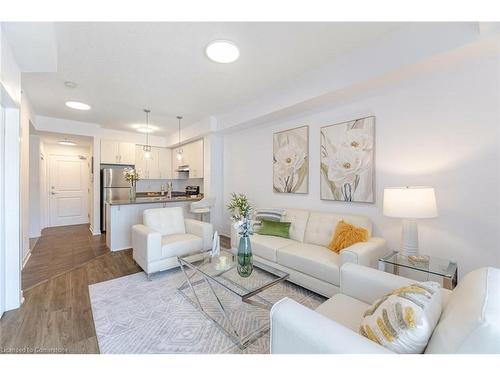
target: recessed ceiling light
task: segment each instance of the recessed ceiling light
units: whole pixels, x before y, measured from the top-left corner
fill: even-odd
[[[83,110],[89,110],[91,109],[90,105],[81,102],[73,101],[68,101],[64,104],[68,107],[72,109]]]
[[[64,84],[66,87],[71,88],[75,88],[77,87],[77,83],[70,81],[65,81]]]
[[[207,57],[213,61],[220,63],[231,63],[235,61],[239,58],[239,50],[237,46],[233,42],[225,40],[216,40],[208,44],[206,48],[206,53]]]
[[[70,140],[66,139],[63,140],[59,141],[58,140],[58,144],[69,146],[75,146],[78,145],[74,142]]]

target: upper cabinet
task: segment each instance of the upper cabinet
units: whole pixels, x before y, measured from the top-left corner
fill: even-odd
[[[159,168],[158,166],[159,171],[160,179],[172,179],[172,150],[167,148],[159,148],[158,152],[159,156],[158,161],[159,159]]]
[[[101,140],[101,164],[111,164],[134,165],[140,172],[140,179],[173,179],[204,178],[204,141],[202,139],[181,146],[183,158],[179,161],[176,157],[178,148],[172,149],[161,147],[151,147],[151,159],[144,159],[143,146],[132,143],[123,142],[108,140]],[[190,172],[177,172],[180,166],[187,166]]]
[[[134,165],[136,161],[135,158],[135,144],[133,143],[113,141],[111,140],[101,140],[101,164],[115,164]]]
[[[135,156],[136,162],[135,166],[139,173],[141,179],[172,179],[171,166],[171,150],[166,148],[156,147],[151,147],[151,159],[144,159],[144,151],[142,145],[137,145],[135,148]]]
[[[189,163],[189,178],[204,178],[204,140],[199,140],[189,144],[189,156],[190,154]]]
[[[204,142],[203,139],[196,141],[180,146],[182,150],[182,160],[177,160],[177,148],[172,149],[172,173],[174,179],[201,178],[204,178],[204,169],[203,165],[204,161]],[[180,166],[189,166],[189,173],[183,172],[177,172]]]

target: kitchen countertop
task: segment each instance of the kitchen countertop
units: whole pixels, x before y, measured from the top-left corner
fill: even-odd
[[[126,199],[116,199],[108,200],[107,203],[111,205],[126,205],[137,204],[160,203],[183,202],[200,201],[204,196],[200,194],[200,195],[194,197],[188,196],[183,196],[173,197],[169,199],[165,196],[145,197],[138,197],[134,200]]]

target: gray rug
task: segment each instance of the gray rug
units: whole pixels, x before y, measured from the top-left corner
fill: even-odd
[[[219,327],[196,308],[193,303],[176,289],[184,280],[184,276],[178,268],[153,275],[153,279],[150,283],[142,272],[89,286],[90,298],[99,347],[101,353],[188,353],[192,354],[207,353],[237,353],[260,354],[269,353],[269,334],[263,335],[242,352],[234,343]],[[253,332],[260,326],[269,321],[269,311],[243,303],[220,287],[215,290],[221,299],[238,331],[247,334]],[[260,294],[270,302],[274,303],[287,296],[311,308],[315,308],[324,301],[324,298],[289,282],[283,282]],[[224,322],[221,314],[205,282],[195,288],[205,310],[219,322]],[[255,276],[262,278],[270,277],[267,273],[254,268]],[[228,278],[238,278],[236,271],[230,271]],[[192,298],[191,291],[185,290],[186,294]]]

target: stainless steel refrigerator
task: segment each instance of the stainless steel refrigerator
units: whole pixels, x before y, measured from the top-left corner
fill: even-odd
[[[101,169],[101,232],[106,231],[106,226],[107,220],[105,206],[105,202],[109,200],[124,199],[129,199],[130,184],[126,181],[123,173],[125,168],[130,166],[115,166],[117,167],[107,166]]]

